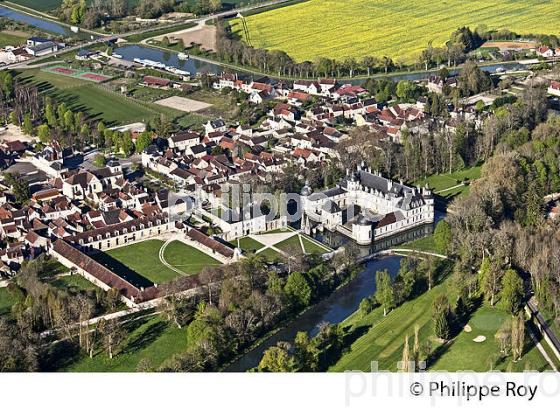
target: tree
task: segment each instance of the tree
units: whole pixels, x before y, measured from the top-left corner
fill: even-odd
[[[289,354],[288,350],[289,346],[281,343],[279,345],[270,348],[266,350],[258,366],[258,370],[261,372],[272,372],[276,373],[285,372],[293,372],[297,370],[294,357]]]
[[[451,228],[448,222],[442,219],[443,220],[439,221],[434,232],[434,242],[438,251],[443,254],[446,254],[452,241],[452,237]]]
[[[512,320],[511,339],[511,344],[513,359],[515,361],[521,360],[523,353],[525,345],[525,321],[523,313],[519,313],[519,315]]]
[[[438,295],[434,301],[432,307],[432,318],[435,336],[443,340],[448,340],[450,336],[451,330],[451,308],[448,299],[446,295]]]
[[[49,142],[51,138],[49,126],[46,124],[42,124],[37,127],[37,135],[41,143],[45,144]]]
[[[402,356],[401,363],[401,370],[404,372],[410,372],[411,370],[411,359],[409,345],[409,339],[408,335],[404,337],[406,338],[404,343]]]
[[[312,295],[312,291],[311,287],[303,274],[299,272],[294,272],[289,275],[284,289],[288,298],[292,304],[297,307],[305,307],[309,305],[311,301]]]
[[[141,133],[138,137],[136,141],[136,152],[139,153],[143,152],[147,147],[151,145],[152,141],[152,137],[150,132],[146,131]]]
[[[128,156],[129,155],[133,152],[134,148],[134,144],[132,140],[132,136],[130,131],[127,131],[123,133],[121,142],[120,146],[121,150],[124,154]]]
[[[166,36],[164,36],[161,41],[161,46],[166,48],[169,47],[170,43],[170,41],[168,37]]]
[[[20,174],[12,173],[7,173],[4,175],[6,184],[12,188],[12,192],[15,198],[15,202],[18,204],[24,204],[30,199],[31,195],[28,181],[26,181]]]
[[[504,321],[504,322],[495,335],[495,337],[499,345],[500,349],[500,354],[505,356],[509,355],[511,347],[512,331],[512,327],[511,320],[507,319],[509,320]]]
[[[493,307],[497,300],[496,300],[502,287],[502,281],[503,271],[498,263],[490,261],[490,258],[485,258],[482,263],[479,274],[480,278],[479,286],[481,291]]]
[[[97,330],[100,334],[104,350],[108,353],[110,360],[114,357],[116,349],[124,339],[126,335],[119,322],[118,319],[113,319],[109,320],[101,319],[98,323]]]
[[[516,315],[519,311],[521,309],[524,295],[524,289],[523,282],[518,273],[513,269],[507,269],[502,279],[502,289],[501,298],[505,308],[509,312],[513,315]]]
[[[102,168],[106,166],[106,161],[107,163],[106,157],[102,154],[96,154],[93,161],[93,164],[95,167]]]
[[[387,270],[381,271],[376,271],[376,290],[375,297],[377,301],[383,308],[385,317],[394,306],[394,294],[390,276]]]
[[[27,135],[34,135],[34,128],[32,119],[30,114],[25,114],[24,116],[24,120],[22,126],[22,131]]]

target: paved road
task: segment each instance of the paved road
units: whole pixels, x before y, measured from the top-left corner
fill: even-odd
[[[196,19],[183,21],[176,23],[163,26],[152,27],[120,34],[103,36],[81,44],[66,48],[62,52],[55,54],[58,56],[72,52],[84,48],[90,47],[104,42],[115,41],[120,38],[126,39],[128,37],[147,33],[165,28],[172,28],[190,22],[194,23],[198,25],[204,24],[208,21],[213,19],[233,16],[237,14],[270,6],[285,3],[292,0],[274,0],[271,1],[252,5],[245,7],[230,10],[201,17]],[[35,65],[40,61],[51,58],[53,54],[39,57],[20,63],[15,63],[1,67],[0,70],[9,69],[20,69],[25,68],[31,65]]]

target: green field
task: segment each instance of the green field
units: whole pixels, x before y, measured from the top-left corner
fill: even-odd
[[[166,283],[182,275],[163,265],[159,258],[159,252],[164,243],[160,240],[149,240],[131,245],[111,250],[107,252],[92,255],[97,261],[138,286],[150,286],[150,282],[158,284]],[[216,266],[221,264],[202,252],[181,242],[176,241],[169,244],[164,253],[164,259],[169,264],[186,275],[199,273],[206,266]]]
[[[77,274],[62,276],[52,280],[51,284],[56,287],[64,290],[68,290],[72,293],[78,293],[83,291],[87,291],[96,290],[97,288],[95,285],[83,277]]]
[[[386,0],[309,0],[309,1],[247,17],[250,44],[257,48],[276,49],[284,50],[297,61],[315,61],[319,56],[343,60],[348,57],[360,58],[368,55],[380,57],[388,56],[397,61],[414,62],[421,51],[432,40],[434,46],[444,46],[453,31],[462,26],[469,26],[473,29],[485,23],[490,30],[506,28],[522,34],[536,33],[559,34],[560,0],[541,1],[537,0],[475,0],[467,2],[460,0],[449,0],[443,3],[426,0],[416,0],[405,2]],[[245,37],[240,20],[233,20],[233,31]]]
[[[8,46],[13,46],[15,47],[24,44],[29,36],[26,32],[8,32],[2,31],[0,34],[0,48]]]
[[[238,247],[245,252],[255,252],[263,248],[264,246],[263,244],[249,237],[243,237],[245,238],[241,238],[238,240],[230,241],[230,242],[233,246]]]
[[[60,6],[63,0],[10,0],[11,2],[22,6],[31,8],[35,10],[43,12],[53,10]]]
[[[428,184],[431,189],[437,194],[443,197],[449,198],[459,195],[466,195],[469,190],[469,183],[481,177],[481,166],[476,166],[455,172],[443,174],[436,174],[424,179],[415,182],[415,185],[424,186]],[[466,185],[458,186],[466,182]]]
[[[62,343],[59,349],[56,344],[51,351],[51,370],[58,370],[74,372],[135,372],[139,362],[143,359],[148,359],[151,365],[156,368],[174,355],[185,351],[187,347],[186,327],[179,329],[166,323],[158,315],[147,319],[142,319],[127,324],[127,338],[121,346],[120,351],[111,361],[105,352],[98,351],[92,359],[82,353],[69,354]]]
[[[431,235],[426,237],[417,239],[411,242],[396,246],[395,248],[406,249],[410,249],[418,251],[437,253],[440,253],[436,248],[433,235]]]
[[[505,363],[493,364],[498,354],[497,343],[494,336],[502,324],[509,316],[506,312],[486,305],[477,310],[469,322],[473,332],[468,333],[464,331],[459,334],[436,362],[431,366],[429,370],[438,371],[470,370],[477,372],[483,372],[495,369],[506,371],[510,365],[512,371],[520,372],[527,369],[540,371],[549,370],[549,365],[539,351],[531,345],[529,334],[527,337],[525,354],[520,361],[513,363],[507,359]],[[488,339],[482,343],[473,342],[474,338],[481,335]]]
[[[126,98],[118,93],[109,91],[88,81],[84,81],[80,79],[53,74],[38,70],[27,70],[18,75],[18,78],[25,82],[36,84],[41,92],[48,94],[55,99],[58,103],[65,102],[71,110],[84,112],[91,119],[103,120],[108,125],[115,125],[141,121],[146,122],[154,117],[158,117],[163,114],[172,119],[183,114],[171,109],[148,103],[140,102]]]
[[[512,363],[511,356],[501,361],[496,360],[500,348],[493,336],[508,314],[498,308],[483,306],[476,311],[469,322],[472,329],[472,333],[462,332],[445,346],[433,338],[433,327],[430,313],[433,301],[439,294],[449,294],[450,301],[454,300],[450,280],[446,280],[441,284],[435,287],[430,291],[413,300],[407,302],[384,317],[381,308],[375,309],[369,314],[362,318],[355,314],[341,324],[347,329],[350,340],[355,340],[344,355],[330,370],[337,372],[350,370],[371,371],[371,361],[378,361],[379,369],[393,371],[397,371],[397,363],[401,360],[405,335],[413,337],[415,324],[419,326],[420,346],[428,346],[435,353],[429,370],[459,371],[463,370],[486,371],[490,369],[489,357],[493,359],[492,365],[495,370],[506,370],[511,366],[512,371],[524,371],[526,366],[536,370],[545,370],[548,366],[537,349],[527,341],[527,347],[524,359],[517,363]],[[479,335],[487,336],[487,340],[480,344],[472,341]]]

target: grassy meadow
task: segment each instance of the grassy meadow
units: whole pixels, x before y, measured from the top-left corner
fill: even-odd
[[[310,0],[305,2],[246,17],[249,31],[249,43],[259,48],[284,50],[298,62],[325,57],[343,60],[348,57],[360,58],[369,55],[380,57],[389,56],[395,61],[414,62],[421,51],[432,40],[434,46],[443,46],[454,30],[461,26],[469,26],[473,29],[484,24],[490,29],[506,28],[521,34],[537,33],[560,34],[560,27],[557,22],[560,17],[560,0],[537,1],[533,0],[475,0],[467,2],[460,0],[448,0],[444,3],[427,0],[415,0],[408,2],[397,2],[389,0]],[[245,38],[239,18],[231,22],[233,31]]]
[[[70,109],[83,112],[88,118],[102,121],[111,126],[141,121],[146,122],[163,114],[170,119],[181,117],[183,113],[175,110],[150,103],[129,99],[116,92],[112,92],[102,87],[80,79],[50,73],[36,69],[24,70],[17,78],[23,81],[37,85],[40,92],[48,94],[58,103],[65,102]]]
[[[25,43],[30,34],[22,31],[0,31],[0,48],[8,46],[12,46],[16,47]]]

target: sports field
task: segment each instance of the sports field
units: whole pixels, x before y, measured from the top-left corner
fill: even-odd
[[[434,46],[443,46],[453,31],[462,26],[476,27],[484,24],[490,29],[506,28],[521,34],[537,33],[550,34],[560,34],[560,0],[473,0],[468,2],[461,0],[448,0],[444,3],[428,0],[395,1],[389,0],[309,0],[309,1],[247,17],[249,41],[254,47],[284,50],[297,61],[315,61],[319,56],[343,60],[348,57],[362,57],[369,55],[380,57],[389,56],[395,61],[414,62],[421,51],[432,40]],[[246,38],[239,19],[232,21],[233,31]]]
[[[170,119],[177,118],[185,113],[166,107],[127,98],[116,92],[109,91],[87,80],[73,76],[54,74],[43,70],[33,69],[23,71],[18,75],[18,79],[26,83],[32,83],[38,86],[40,91],[47,94],[59,103],[65,102],[70,109],[83,112],[88,118],[102,121],[111,126],[141,121],[146,122],[153,118],[163,115]]]
[[[64,66],[49,66],[51,67],[44,68],[43,71],[54,74],[59,75],[76,78],[87,81],[90,81],[95,83],[99,83],[111,80],[113,78],[107,75],[86,70],[79,70],[72,68]]]
[[[137,286],[149,287],[152,283],[160,284],[168,282],[180,276],[190,275],[199,273],[206,266],[218,266],[219,262],[202,252],[192,247],[177,241],[170,243],[164,250],[162,259],[170,265],[165,265],[160,258],[160,250],[165,243],[160,240],[150,240],[93,255],[94,259]]]

